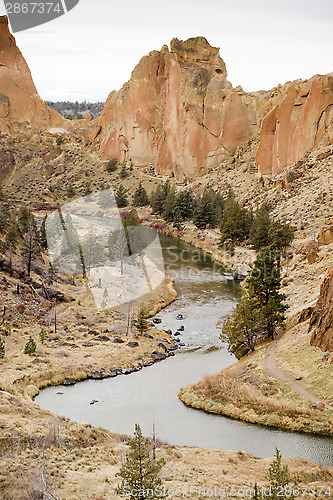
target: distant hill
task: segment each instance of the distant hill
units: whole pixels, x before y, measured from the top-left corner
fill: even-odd
[[[101,115],[104,107],[104,102],[91,103],[83,102],[78,102],[62,101],[56,102],[48,101],[47,103],[49,107],[55,110],[59,113],[64,117],[68,119],[82,119],[85,113],[89,113],[93,119]]]

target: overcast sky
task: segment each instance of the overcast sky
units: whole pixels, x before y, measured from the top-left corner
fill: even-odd
[[[77,7],[65,15],[42,26],[16,34],[17,43],[29,65],[39,93],[44,100],[85,100],[90,101],[105,100],[110,91],[121,87],[130,77],[131,72],[142,56],[152,50],[158,50],[174,37],[182,39],[200,35],[205,36],[211,45],[220,47],[220,53],[227,66],[228,78],[234,86],[241,85],[247,91],[265,89],[299,78],[308,78],[318,73],[324,74],[333,71],[333,0],[327,0],[169,0],[164,2],[148,0],[81,0]],[[5,14],[3,2],[0,0],[0,14]]]

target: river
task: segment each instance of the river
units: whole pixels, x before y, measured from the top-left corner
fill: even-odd
[[[174,278],[176,288],[179,295],[177,300],[157,315],[162,321],[158,328],[170,329],[174,332],[183,324],[184,330],[179,337],[184,346],[177,351],[176,355],[130,375],[101,380],[90,380],[68,387],[51,387],[44,390],[35,400],[41,407],[49,409],[56,414],[68,417],[78,422],[104,427],[121,434],[133,434],[134,424],[139,423],[144,435],[151,435],[154,422],[157,437],[172,444],[231,450],[244,450],[261,457],[274,455],[276,446],[284,456],[305,458],[329,467],[333,467],[333,438],[288,432],[246,423],[207,413],[187,407],[180,402],[177,396],[179,389],[189,383],[194,383],[206,374],[213,374],[235,362],[235,358],[227,352],[226,347],[220,342],[218,325],[233,309],[240,286],[224,274],[223,269],[198,250],[180,241],[160,235],[167,274]],[[183,315],[182,320],[175,319],[179,313]],[[93,405],[88,404],[94,399],[99,401]]]

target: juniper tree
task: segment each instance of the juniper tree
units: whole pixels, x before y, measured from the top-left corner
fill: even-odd
[[[259,313],[255,299],[249,297],[247,293],[243,293],[232,315],[224,324],[222,328],[221,340],[228,343],[228,351],[233,353],[238,359],[250,352],[254,351],[257,340],[262,331],[262,326]]]
[[[163,489],[161,480],[158,476],[165,462],[164,459],[156,460],[151,460],[149,454],[149,443],[148,439],[143,437],[140,427],[137,423],[135,426],[134,438],[130,438],[128,443],[130,448],[129,454],[123,462],[121,469],[116,475],[122,478],[121,484],[116,488],[115,492],[120,495],[130,500],[149,499],[166,498]]]
[[[45,216],[40,227],[39,234],[39,240],[40,244],[43,249],[47,249],[48,248],[47,241],[46,227],[47,215],[45,215]]]
[[[278,326],[282,326],[285,318],[284,314],[288,306],[284,305],[285,295],[280,293],[281,281],[280,271],[276,263],[276,255],[275,251],[265,246],[259,253],[250,276],[247,281],[246,288],[250,297],[254,299],[256,303],[256,307],[259,312],[263,330],[267,336],[273,339]]]
[[[127,206],[128,205],[128,201],[125,188],[121,185],[120,186],[115,194],[115,198],[118,208],[123,208]]]
[[[140,182],[138,187],[134,194],[133,199],[133,205],[139,207],[148,205],[149,201],[149,198],[147,192]]]
[[[259,488],[257,483],[255,483],[253,494],[250,500],[262,500],[266,499],[275,500],[294,500],[295,496],[293,490],[293,486],[288,486],[291,481],[289,470],[287,465],[282,465],[282,456],[279,450],[276,447],[276,452],[273,460],[270,464],[268,471],[269,487],[264,487],[265,492]]]
[[[142,305],[138,313],[137,318],[134,322],[134,325],[141,334],[142,334],[148,331],[149,327],[149,324],[146,318],[147,316],[146,310],[145,309]]]
[[[30,336],[28,341],[25,346],[24,351],[25,354],[29,354],[29,355],[33,354],[36,350],[36,344],[32,337]]]

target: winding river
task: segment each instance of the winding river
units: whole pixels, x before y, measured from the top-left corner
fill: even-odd
[[[182,324],[185,328],[179,338],[186,345],[177,351],[176,355],[133,374],[104,380],[90,380],[68,387],[53,387],[45,389],[35,400],[41,407],[49,409],[56,414],[68,417],[78,422],[101,426],[121,434],[133,434],[134,424],[139,423],[144,434],[151,435],[154,422],[156,434],[161,440],[174,444],[233,450],[245,450],[257,456],[273,456],[276,446],[284,456],[307,458],[328,467],[333,467],[333,439],[283,431],[237,421],[188,408],[179,401],[177,396],[179,388],[199,380],[203,375],[215,373],[233,363],[236,359],[227,352],[225,345],[221,344],[217,325],[234,308],[239,287],[234,281],[225,276],[222,269],[200,251],[180,241],[160,235],[167,273],[174,278],[179,298],[157,315],[163,321],[159,327],[176,331]],[[183,315],[182,320],[175,319],[179,313]],[[93,405],[88,404],[94,399],[99,401]]]

